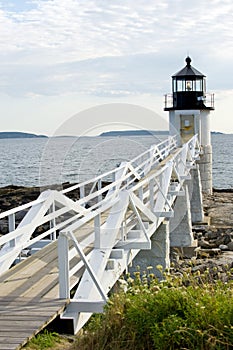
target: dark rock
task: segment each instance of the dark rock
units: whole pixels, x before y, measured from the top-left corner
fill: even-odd
[[[217,248],[211,248],[207,249],[209,248],[204,249],[202,248],[197,251],[198,256],[206,257],[210,257],[219,255],[221,253],[221,249]]]
[[[204,239],[210,240],[217,239],[218,235],[219,234],[215,231],[209,231],[207,232],[206,232],[204,237],[206,238]]]
[[[194,239],[202,240],[200,239],[203,237],[203,233],[201,232],[194,232]]]
[[[202,248],[207,249],[211,248],[211,246],[208,241],[205,241],[203,237],[202,237],[200,241],[199,240],[198,245]]]
[[[218,245],[227,245],[230,241],[231,243],[231,236],[228,234],[223,234],[215,240],[215,243]]]
[[[231,251],[233,251],[233,241],[232,241],[228,243],[228,249]]]

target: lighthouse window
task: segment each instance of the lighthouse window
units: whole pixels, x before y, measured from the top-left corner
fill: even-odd
[[[177,91],[183,91],[184,90],[183,87],[183,80],[177,80]]]
[[[203,79],[203,90],[201,90],[205,92],[206,90],[206,81],[207,80]]]
[[[173,92],[176,92],[177,90],[176,84],[176,80],[174,78],[173,83]]]
[[[191,91],[192,89],[192,81],[186,81],[186,91]]]
[[[202,91],[202,80],[196,80],[196,91]]]

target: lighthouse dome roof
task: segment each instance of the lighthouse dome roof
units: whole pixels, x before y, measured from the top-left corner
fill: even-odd
[[[182,69],[172,76],[172,78],[179,77],[183,77],[192,78],[197,77],[202,78],[206,76],[199,71],[193,67],[191,65],[191,59],[188,55],[185,60],[186,62],[186,66]]]

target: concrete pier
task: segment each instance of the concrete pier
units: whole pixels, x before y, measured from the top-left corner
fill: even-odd
[[[141,250],[135,258],[132,263],[132,267],[128,268],[130,273],[137,271],[137,266],[140,266],[140,272],[147,271],[148,266],[153,266],[153,273],[158,277],[162,277],[160,271],[155,266],[161,265],[163,269],[168,269],[170,266],[170,248],[169,225],[169,221],[165,220],[151,237],[151,250]]]
[[[187,184],[184,185],[185,195],[183,196],[177,196],[174,207],[174,216],[170,220],[170,247],[180,247],[191,246],[194,241],[192,231],[191,209],[190,204],[189,192]]]
[[[212,147],[209,143],[209,145],[202,146],[202,154],[200,155],[200,159],[198,162],[200,171],[202,188],[203,193],[210,194],[212,194]]]
[[[196,164],[196,167],[190,171],[191,176],[191,180],[187,182],[189,193],[190,202],[191,216],[192,224],[199,223],[203,222],[204,218],[203,203],[202,193],[202,189],[200,173],[198,164]]]

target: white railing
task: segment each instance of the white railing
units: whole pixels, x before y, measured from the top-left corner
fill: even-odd
[[[65,312],[62,318],[72,318],[75,332],[80,329],[93,312],[100,311],[106,301],[108,291],[114,284],[133,259],[140,249],[151,249],[150,238],[164,220],[173,215],[173,204],[177,195],[182,193],[182,187],[185,180],[190,178],[189,172],[199,155],[200,151],[196,135],[180,148],[176,137],[171,137],[134,158],[131,162],[123,162],[120,166],[93,179],[70,187],[59,192],[52,190],[42,192],[38,199],[25,205],[10,210],[0,214],[0,220],[8,220],[9,233],[0,238],[0,268],[1,274],[8,269],[20,255],[24,249],[28,249],[30,254],[59,237],[58,244],[60,298],[70,298],[71,289],[79,282],[75,295]],[[77,194],[77,201],[72,200],[67,196],[72,192]],[[89,228],[88,235],[82,234],[82,230],[87,223]],[[16,227],[17,215],[26,214]],[[112,182],[107,181],[111,176]],[[168,156],[168,160],[162,162]]]
[[[85,222],[89,217],[93,217],[93,210],[97,210],[101,207],[108,207],[118,195],[119,191],[129,188],[135,184],[135,180],[139,180],[147,174],[172,152],[178,145],[176,137],[169,137],[168,139],[153,147],[134,158],[131,162],[123,163],[117,168],[103,174],[91,180],[70,187],[60,192],[48,190],[42,193],[37,200],[10,210],[0,214],[0,220],[8,220],[9,233],[0,238],[0,267],[1,273],[8,269],[24,249],[29,249],[29,255],[32,246],[34,251],[39,249],[45,244],[56,239],[58,233],[69,225],[81,219]],[[77,194],[78,201],[74,201],[68,198],[67,195],[75,190]],[[16,226],[16,219],[19,213],[21,217],[23,212],[25,215],[21,222]],[[106,183],[106,179],[111,177],[115,180],[110,183]],[[187,147],[191,147],[194,141],[190,141]],[[181,163],[177,163],[181,169],[185,160]],[[188,151],[195,150],[195,145]],[[42,233],[38,233],[38,229],[42,230]]]
[[[0,237],[0,269],[1,273],[7,270],[17,258],[21,256],[22,251],[29,249],[25,252],[30,255],[33,247],[33,252],[52,240],[57,239],[57,233],[69,224],[82,218],[95,209],[97,209],[106,202],[112,200],[117,194],[120,189],[124,189],[132,185],[136,179],[138,180],[144,176],[155,166],[177,147],[178,142],[176,137],[170,137],[157,145],[152,146],[151,148],[133,159],[131,162],[123,163],[118,167],[95,178],[70,187],[60,192],[49,190],[42,193],[36,200],[29,203],[7,211],[0,214],[0,220],[4,220],[8,222],[8,227],[9,233]],[[67,194],[76,191],[78,201],[74,201],[68,198]],[[25,215],[17,226],[16,224],[17,215],[21,217]],[[110,184],[105,182],[111,178],[113,180]],[[38,229],[42,229],[42,233],[38,233]],[[88,209],[84,208],[88,206]]]
[[[94,227],[88,236],[83,239],[78,237],[84,225],[83,220],[77,221],[61,231],[58,242],[59,258],[60,297],[69,299],[72,288],[79,282],[76,292],[62,317],[72,319],[75,333],[83,326],[93,312],[98,312],[102,309],[109,291],[140,249],[151,249],[150,238],[165,219],[173,216],[173,204],[177,196],[183,193],[182,188],[184,181],[190,177],[189,172],[199,154],[199,147],[197,138],[195,135],[188,143],[175,151],[168,161],[151,171],[138,182],[131,183],[128,187],[123,185],[128,178],[127,174],[122,172],[120,167],[111,197],[106,197],[105,205],[92,212],[88,219],[89,226]],[[84,274],[77,277],[77,273],[85,266]],[[135,168],[131,172],[128,166],[129,175],[134,174]]]

